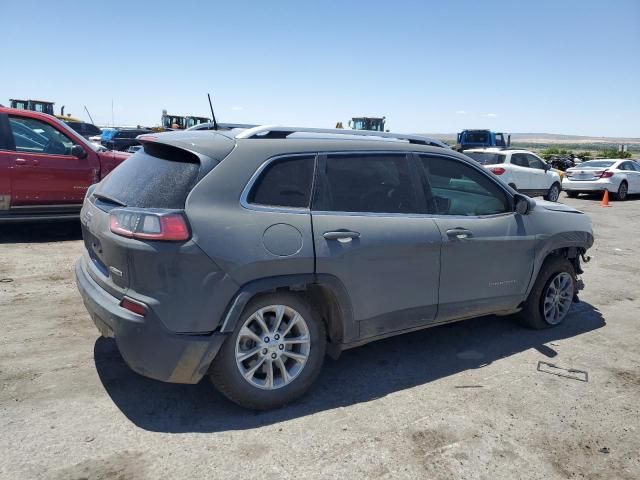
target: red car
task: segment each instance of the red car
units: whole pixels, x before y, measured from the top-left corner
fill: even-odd
[[[88,141],[55,117],[37,112],[0,107],[0,223],[16,221],[39,220],[57,220],[78,217],[85,194],[89,186],[99,181],[130,155],[123,152],[108,151],[104,148]]]

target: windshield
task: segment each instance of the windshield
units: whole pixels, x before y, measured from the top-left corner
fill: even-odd
[[[488,132],[484,131],[478,131],[474,132],[466,132],[462,140],[466,143],[480,143],[482,144],[489,143],[489,136]]]
[[[587,161],[580,164],[580,168],[606,168],[610,167],[615,163],[614,161],[600,160],[590,160],[592,161]]]
[[[499,153],[477,152],[463,152],[468,156],[482,165],[489,165],[505,163],[504,162],[505,155]]]

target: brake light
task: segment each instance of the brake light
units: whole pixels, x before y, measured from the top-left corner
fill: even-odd
[[[110,228],[111,232],[124,237],[146,240],[173,241],[184,241],[190,239],[190,233],[186,220],[182,214],[178,213],[161,213],[149,212],[141,210],[119,209],[113,209],[110,213]]]
[[[144,303],[136,301],[126,296],[121,300],[120,305],[121,307],[130,311],[136,314],[144,317],[148,312],[148,308]]]
[[[600,176],[600,178],[609,178],[613,176],[614,174],[614,172],[608,171],[603,171]]]
[[[491,170],[490,171],[496,175],[500,175],[504,174],[506,170],[504,168],[500,167],[493,167],[489,169]]]

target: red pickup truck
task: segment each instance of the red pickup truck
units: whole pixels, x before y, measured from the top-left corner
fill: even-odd
[[[108,151],[104,148],[88,141],[55,117],[37,112],[0,107],[0,223],[20,221],[45,220],[57,220],[78,217],[85,194],[90,185],[99,181],[130,155],[123,152]]]

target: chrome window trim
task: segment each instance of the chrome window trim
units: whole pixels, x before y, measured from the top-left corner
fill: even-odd
[[[301,208],[255,204],[248,202],[248,196],[258,178],[265,169],[273,162],[288,158],[314,156],[316,165],[320,156],[354,154],[352,155],[370,154],[404,156],[408,162],[412,160],[411,155],[417,156],[421,155],[434,156],[461,162],[480,172],[501,189],[512,202],[513,196],[506,186],[492,176],[486,169],[467,160],[441,153],[423,152],[406,149],[408,150],[348,150],[313,152],[286,154],[279,154],[269,158],[262,163],[250,178],[243,190],[240,197],[240,204],[245,210],[293,214],[309,214],[325,216],[331,215],[373,217],[442,218],[479,219],[513,215],[513,210],[490,215],[469,216],[463,215],[447,215],[427,213],[394,213],[372,212],[355,212],[314,210],[308,207]],[[313,199],[313,190],[311,194],[310,203]]]

